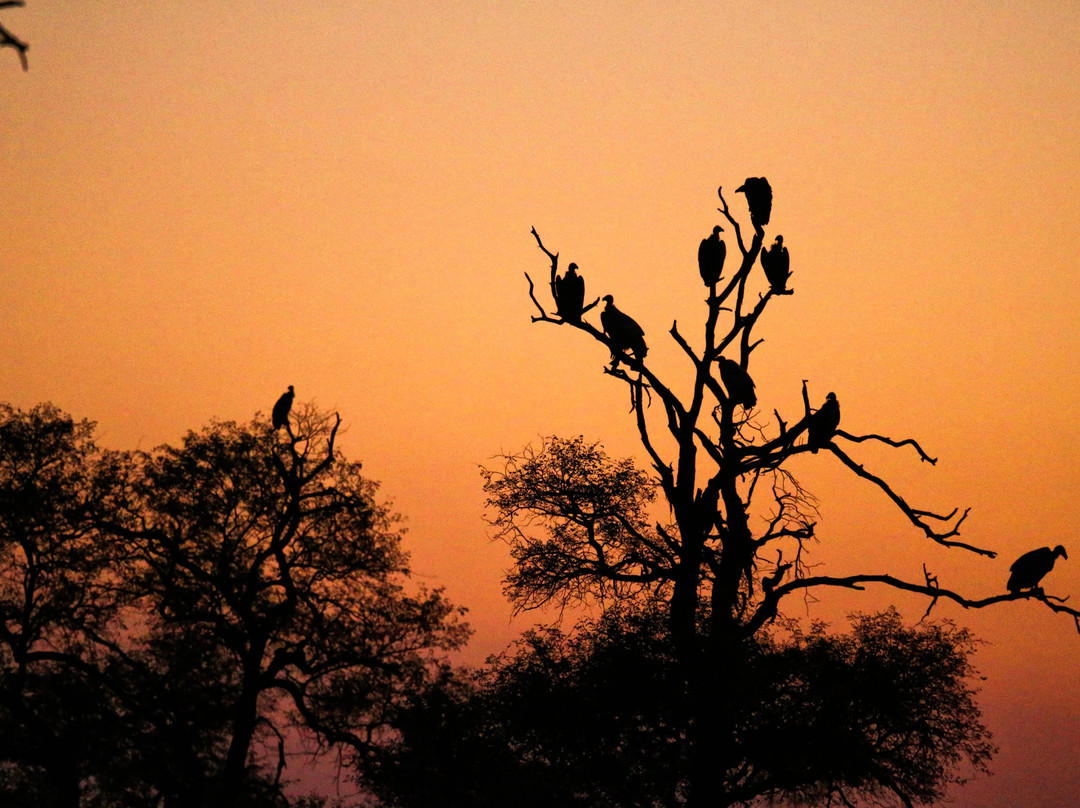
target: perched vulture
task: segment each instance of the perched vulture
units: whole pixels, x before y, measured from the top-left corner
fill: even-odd
[[[577,263],[570,263],[564,276],[555,277],[555,300],[558,313],[565,321],[580,324],[584,302],[584,282],[583,277],[577,274]]]
[[[700,275],[706,286],[712,286],[719,282],[726,256],[726,243],[720,239],[721,226],[717,225],[713,229],[712,235],[701,241],[698,252],[698,261]]]
[[[826,445],[835,433],[840,420],[840,409],[835,393],[830,392],[821,408],[810,416],[808,424],[808,438],[807,442],[813,453],[817,453],[818,449]]]
[[[276,430],[287,425],[290,412],[294,396],[294,387],[289,385],[287,391],[281,395],[275,404],[272,411],[272,426]]]
[[[748,177],[743,185],[736,189],[736,192],[743,192],[746,197],[752,222],[756,230],[761,230],[770,221],[772,202],[772,192],[771,187],[767,179],[763,177]]]
[[[612,342],[613,359],[618,360],[620,354],[631,351],[636,359],[640,361],[644,358],[647,352],[643,329],[632,318],[615,307],[612,295],[606,295],[603,299],[605,303],[605,307],[601,313],[601,322],[604,332]]]
[[[786,292],[786,283],[791,274],[789,267],[790,263],[788,250],[783,244],[783,235],[777,235],[771,248],[763,248],[761,252],[760,261],[773,292],[777,294],[782,294]]]
[[[1026,553],[1018,558],[1010,568],[1011,574],[1007,583],[1008,592],[1015,594],[1024,589],[1031,589],[1036,588],[1043,577],[1051,571],[1058,555],[1067,559],[1067,555],[1064,547],[1059,545],[1054,548],[1044,547]]]
[[[738,362],[722,356],[718,360],[720,378],[731,400],[747,409],[755,406],[757,402],[754,383],[747,371],[742,368]]]

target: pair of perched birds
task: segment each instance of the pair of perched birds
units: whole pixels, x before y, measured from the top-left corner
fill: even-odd
[[[605,306],[601,313],[601,322],[604,332],[611,341],[613,350],[622,353],[630,352],[640,361],[647,353],[647,346],[644,340],[644,331],[634,319],[617,308],[614,303],[612,294],[603,297]],[[575,324],[580,324],[584,306],[584,278],[577,273],[577,263],[569,263],[566,275],[555,277],[554,294],[558,314],[566,321]]]
[[[747,371],[735,360],[720,356],[717,360],[720,377],[730,399],[748,409],[757,404],[755,384]],[[808,439],[807,444],[814,453],[827,444],[836,432],[840,419],[839,403],[835,393],[829,392],[821,408],[810,414],[807,424]]]
[[[712,287],[720,281],[726,256],[726,243],[719,237],[724,228],[716,224],[713,229],[712,234],[701,241],[698,251],[699,273],[706,286]],[[783,244],[783,235],[777,235],[772,246],[761,250],[760,261],[773,294],[790,294],[786,287],[787,281],[791,275],[790,266],[790,258],[788,250]]]
[[[605,306],[600,315],[603,330],[611,342],[613,359],[630,352],[639,362],[645,357],[648,349],[644,339],[644,332],[641,326],[631,317],[616,307],[612,295],[606,295],[603,299]],[[584,306],[584,280],[577,272],[577,263],[569,263],[566,275],[555,277],[554,292],[557,312],[565,321],[575,324],[580,324]]]
[[[617,308],[614,304],[612,295],[607,295],[603,298],[605,306],[601,313],[601,324],[604,332],[612,342],[613,357],[630,351],[639,362],[647,353],[647,346],[644,339],[644,331],[634,319]],[[584,278],[577,273],[578,267],[576,263],[570,263],[565,274],[554,279],[554,295],[557,312],[565,321],[575,324],[580,324],[584,306]]]

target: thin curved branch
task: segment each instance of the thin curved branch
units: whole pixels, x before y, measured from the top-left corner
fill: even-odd
[[[853,442],[860,443],[869,440],[876,440],[887,444],[894,447],[901,447],[905,445],[910,445],[914,447],[924,462],[928,462],[932,465],[936,465],[937,458],[930,457],[914,439],[906,439],[897,441],[888,437],[875,434],[856,436],[838,429],[834,434]]]
[[[540,237],[535,227],[532,227],[530,232],[534,237],[541,250],[547,255],[551,262],[553,271],[556,271],[559,253],[552,253],[544,246]]]
[[[718,196],[722,206],[717,210],[721,212],[730,224],[736,236],[737,242],[741,252],[745,256],[747,252],[742,237],[740,224],[732,215],[722,192],[722,185],[718,189]]]
[[[352,731],[346,730],[338,726],[333,726],[316,713],[308,703],[305,689],[297,683],[281,676],[273,680],[271,686],[288,694],[292,704],[308,726],[330,744],[343,744],[361,753],[367,752],[370,748],[370,737],[366,738]]]
[[[539,247],[550,260],[550,289],[553,300],[555,297],[555,281],[557,273],[559,254],[550,252],[543,244],[541,239],[534,226],[530,231],[536,240]],[[526,271],[525,275],[529,282],[529,291],[530,297],[541,313],[540,317],[534,317],[532,322],[545,321],[561,323],[561,319],[556,320],[548,315],[537,299],[534,292],[534,285],[532,279]]]
[[[286,755],[285,738],[273,722],[266,716],[259,716],[256,723],[268,727],[270,731],[276,738],[277,757],[274,781],[273,786],[275,793],[281,795],[281,785],[282,775],[286,767]]]
[[[947,515],[940,515],[932,512],[914,509],[883,480],[865,469],[862,465],[858,464],[831,442],[822,448],[827,448],[858,476],[871,482],[888,495],[914,525],[920,528],[928,538],[946,547],[957,547],[992,558],[996,557],[996,552],[958,541],[951,541],[952,537],[959,535],[959,529],[971,509],[966,509],[956,522],[948,530],[941,532],[935,530],[923,520],[929,518],[945,522],[949,521],[955,516],[957,509]]]
[[[560,323],[564,322],[563,320],[550,317],[536,298],[534,290],[534,284],[528,272],[524,272],[525,276],[529,283],[529,296],[540,312],[540,316],[531,318],[532,322],[547,321],[547,322]]]
[[[17,52],[24,72],[28,70],[28,63],[27,52],[30,45],[16,37],[7,29],[2,25],[0,25],[0,47],[13,47]],[[22,7],[26,4],[21,0],[2,0],[0,3],[0,9],[11,7]]]
[[[660,476],[666,497],[674,496],[676,485],[673,469],[669,463],[665,463],[660,455],[653,445],[649,433],[644,411],[644,407],[641,396],[642,390],[642,383],[639,378],[637,384],[634,409],[637,428],[643,445],[652,460],[654,468]],[[674,420],[674,414],[669,411],[669,421]]]
[[[670,536],[663,533],[658,533],[664,542],[655,540],[639,530],[635,525],[622,514],[615,514],[614,518],[633,539],[673,566],[676,560],[671,548],[665,545]],[[653,561],[639,557],[636,553],[631,553],[630,561],[645,566],[659,569],[659,565]]]
[[[758,302],[752,311],[744,318],[741,345],[742,356],[748,357],[754,348],[763,341],[760,339],[752,345],[749,342],[752,329],[762,314],[769,300],[773,297],[774,294],[771,288],[760,297]]]
[[[699,369],[704,360],[698,358],[697,356],[678,330],[677,321],[673,321],[672,328],[668,331],[676,342],[693,362]]]

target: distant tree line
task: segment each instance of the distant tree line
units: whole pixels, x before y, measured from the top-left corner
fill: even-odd
[[[219,422],[149,452],[105,451],[94,444],[93,425],[43,404],[26,411],[0,404],[0,805],[41,807],[318,806],[322,799],[289,797],[288,735],[343,755],[366,800],[387,806],[479,808],[489,806],[685,806],[700,706],[686,682],[663,596],[626,596],[570,633],[551,628],[530,631],[511,649],[477,669],[451,668],[441,657],[468,639],[461,612],[440,593],[412,586],[394,515],[376,501],[376,486],[336,448],[340,419],[308,407],[278,415],[278,424]],[[818,805],[839,792],[854,799],[901,792],[929,802],[960,777],[958,765],[982,771],[993,749],[974,700],[973,637],[947,623],[906,627],[894,612],[858,617],[849,636],[778,620],[724,662],[739,753],[746,767],[744,802],[762,794]],[[554,532],[570,548],[578,541],[641,528],[656,485],[630,461],[613,461],[596,444],[558,440],[486,480],[490,498],[506,515],[546,503]],[[531,552],[519,558],[507,581],[511,592],[540,592],[520,577]],[[559,521],[574,507],[576,522]]]
[[[38,808],[285,805],[286,748],[289,734],[360,759],[383,745],[395,706],[440,670],[440,656],[464,644],[469,630],[442,592],[412,586],[395,516],[375,499],[376,487],[336,448],[340,419],[308,408],[296,413],[286,431],[259,420],[243,425],[221,421],[150,452],[104,451],[93,442],[93,425],[43,404],[26,411],[0,404],[0,805]]]

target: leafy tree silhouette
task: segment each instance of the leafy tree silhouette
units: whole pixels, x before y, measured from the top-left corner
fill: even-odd
[[[686,741],[699,715],[684,686],[683,667],[670,640],[664,604],[655,600],[646,606],[624,601],[568,634],[551,627],[528,632],[514,649],[480,669],[448,677],[423,693],[398,719],[400,740],[373,764],[372,780],[385,805],[409,807],[490,808],[508,805],[595,808],[674,808],[688,803],[693,751]],[[906,627],[894,610],[856,617],[851,634],[835,635],[819,624],[758,633],[740,645],[740,658],[725,659],[727,697],[731,703],[729,732],[743,766],[734,775],[717,768],[711,776],[729,780],[728,803],[877,804],[932,802],[941,797],[943,784],[962,779],[951,770],[964,763],[983,771],[992,749],[969,683],[974,642],[968,633],[947,623]]]
[[[382,743],[381,732],[395,703],[427,679],[441,652],[461,646],[469,631],[440,590],[410,592],[408,564],[394,516],[375,500],[376,487],[336,447],[341,418],[306,406],[294,410],[288,436],[261,418],[247,425],[217,423],[149,453],[100,452],[92,443],[92,427],[44,404],[28,413],[0,406],[0,793],[5,805],[289,805],[284,793],[285,734],[291,730],[328,747],[363,756]]]
[[[101,739],[117,739],[123,722],[113,716],[114,701],[102,684],[93,637],[109,637],[124,601],[116,595],[113,567],[120,557],[94,526],[111,503],[109,493],[122,477],[122,467],[96,450],[89,421],[77,422],[51,405],[40,405],[25,412],[0,403],[0,762],[0,803],[7,805],[77,805],[82,782],[101,768]]]
[[[236,805],[243,796],[249,759],[260,738],[276,745],[285,724],[311,733],[322,742],[366,754],[391,702],[426,678],[433,651],[457,648],[468,636],[457,609],[437,590],[408,594],[404,588],[409,569],[391,513],[374,501],[374,485],[361,475],[360,464],[340,459],[336,445],[341,418],[306,407],[294,408],[287,439],[268,423],[216,424],[200,433],[189,433],[180,448],[166,447],[141,460],[136,502],[127,526],[113,525],[139,563],[138,588],[153,606],[153,635],[176,646],[187,643],[195,657],[221,658],[228,692],[227,746],[211,805]],[[283,748],[279,745],[278,774],[284,767]]]

